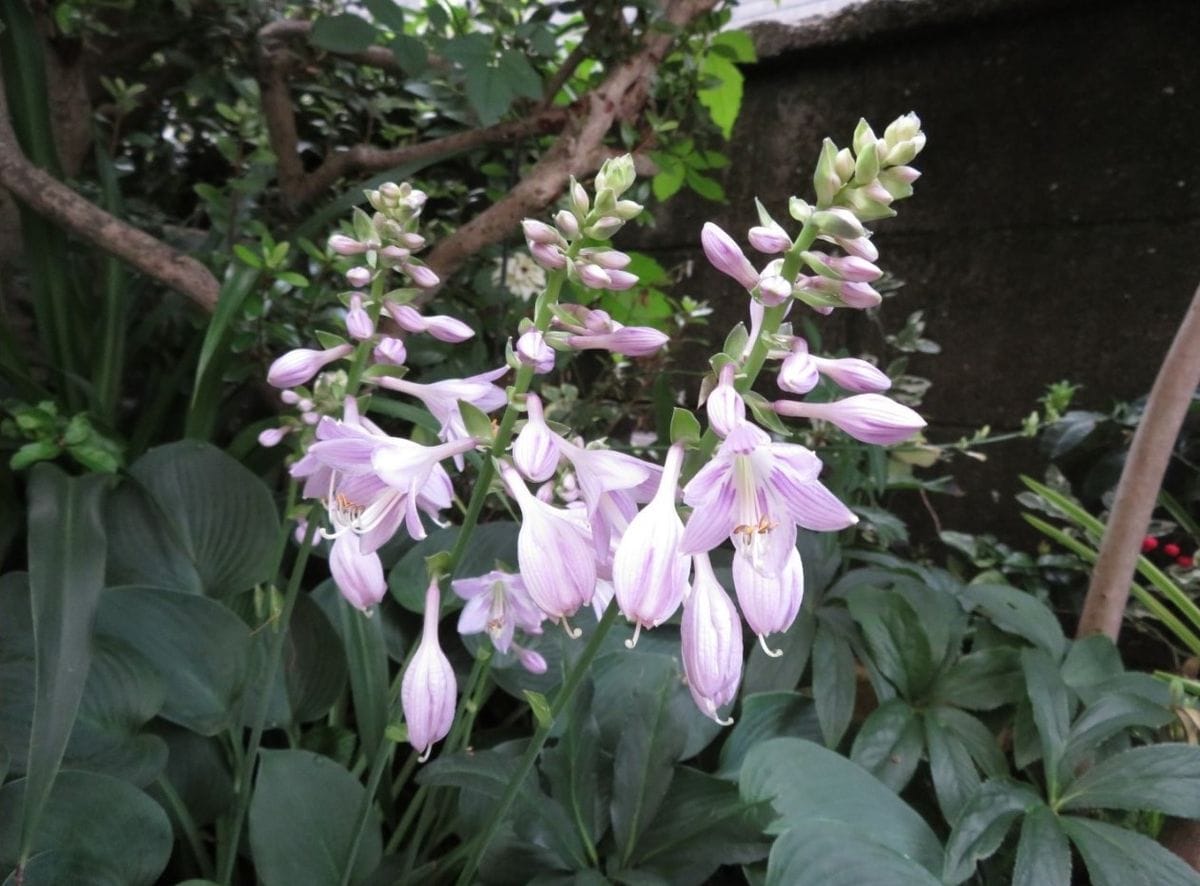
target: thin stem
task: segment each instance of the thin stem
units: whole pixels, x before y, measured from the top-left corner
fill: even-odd
[[[503,821],[547,740],[555,722],[570,702],[599,650],[602,643],[615,621],[618,610],[615,600],[610,603],[583,652],[572,667],[550,707],[550,717],[538,726],[518,764],[505,792],[489,819],[487,827],[475,840],[471,854],[456,883],[460,886],[470,884],[486,850]]]
[[[311,507],[306,532],[291,573],[276,630],[272,637],[260,690],[257,708],[254,715],[250,740],[234,786],[237,795],[230,833],[230,843],[218,879],[223,886],[230,886],[237,857],[237,849],[249,803],[250,787],[272,695],[293,610],[299,591],[301,581],[313,544],[317,529],[317,522],[311,518]]]
[[[347,854],[346,865],[340,882],[341,886],[349,886],[354,871],[356,858],[374,802],[374,798],[391,757],[392,746],[380,748],[375,753],[364,796],[359,811],[352,840]]]
[[[161,774],[156,781],[157,785],[178,821],[194,857],[202,877],[211,879],[213,872],[213,863],[204,846],[195,821],[187,807],[166,777]]]

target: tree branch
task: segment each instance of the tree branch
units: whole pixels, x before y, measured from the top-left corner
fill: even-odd
[[[655,29],[648,32],[639,51],[615,67],[602,84],[578,102],[578,109],[557,140],[523,179],[506,196],[437,244],[427,257],[427,262],[445,279],[458,270],[469,258],[483,247],[501,241],[512,234],[522,218],[541,212],[560,196],[572,175],[580,177],[593,173],[608,155],[603,141],[616,120],[633,118],[645,108],[654,72],[674,42],[677,33],[715,5],[716,0],[673,0],[665,5],[664,17],[673,29]]]
[[[11,125],[3,81],[0,77],[0,185],[35,212],[126,262],[136,269],[185,295],[209,312],[215,310],[220,287],[216,278],[202,263],[176,250],[160,240],[106,212],[28,160],[21,149]]]
[[[1125,461],[1078,625],[1077,637],[1101,632],[1116,641],[1120,630],[1142,540],[1147,530],[1174,444],[1200,380],[1200,293],[1198,289],[1178,329],[1157,376]]]

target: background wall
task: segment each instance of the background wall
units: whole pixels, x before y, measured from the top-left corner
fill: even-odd
[[[784,219],[788,194],[810,195],[809,174],[825,134],[845,146],[860,114],[877,128],[909,109],[919,112],[930,142],[916,164],[924,171],[914,198],[901,204],[899,218],[875,224],[882,266],[906,282],[898,297],[884,305],[884,324],[895,329],[912,310],[924,309],[928,336],[943,345],[941,356],[914,358],[910,369],[935,381],[924,407],[933,441],[955,439],[984,422],[996,429],[1015,429],[1049,382],[1067,378],[1084,384],[1076,404],[1098,410],[1145,393],[1200,277],[1200,3],[1190,0],[1150,2],[932,2],[884,0],[855,8],[813,27],[755,26],[761,61],[747,72],[745,101],[722,180],[731,201],[723,206],[684,196],[672,202],[644,243],[666,263],[696,257],[701,223],[712,218],[740,239],[754,222],[754,196]],[[995,450],[986,466],[962,460],[955,467],[968,498],[936,501],[946,528],[1002,530],[1022,527],[1013,498],[1017,471],[1039,467],[1033,445],[1017,443]],[[687,291],[718,305],[717,330],[745,310],[733,287],[699,260]],[[832,343],[866,346],[873,339],[856,312],[840,312],[821,326]]]

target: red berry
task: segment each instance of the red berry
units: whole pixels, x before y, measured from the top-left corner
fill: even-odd
[[[1194,563],[1193,557],[1184,555],[1178,557],[1176,560],[1177,565],[1183,568],[1191,568]]]
[[[1163,553],[1167,556],[1173,558],[1180,556],[1180,549],[1178,545],[1173,543],[1169,543],[1163,546]]]
[[[1141,549],[1142,553],[1149,553],[1155,550],[1158,546],[1158,540],[1152,536],[1146,536],[1141,543]]]

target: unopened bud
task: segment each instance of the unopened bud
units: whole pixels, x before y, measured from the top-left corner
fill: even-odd
[[[576,239],[580,233],[580,228],[578,220],[573,213],[565,209],[558,211],[553,218],[556,226],[563,237],[570,241]],[[544,242],[554,242],[552,241],[541,241]]]
[[[328,241],[329,248],[338,255],[348,256],[362,254],[368,250],[368,245],[345,235],[335,234],[330,237]]]
[[[370,284],[372,277],[372,272],[367,267],[359,266],[347,271],[345,276],[348,282],[353,286],[357,288],[365,287]]]
[[[622,218],[610,215],[606,215],[584,229],[584,233],[590,238],[598,240],[604,240],[608,239],[612,236],[623,226],[624,222]]]

